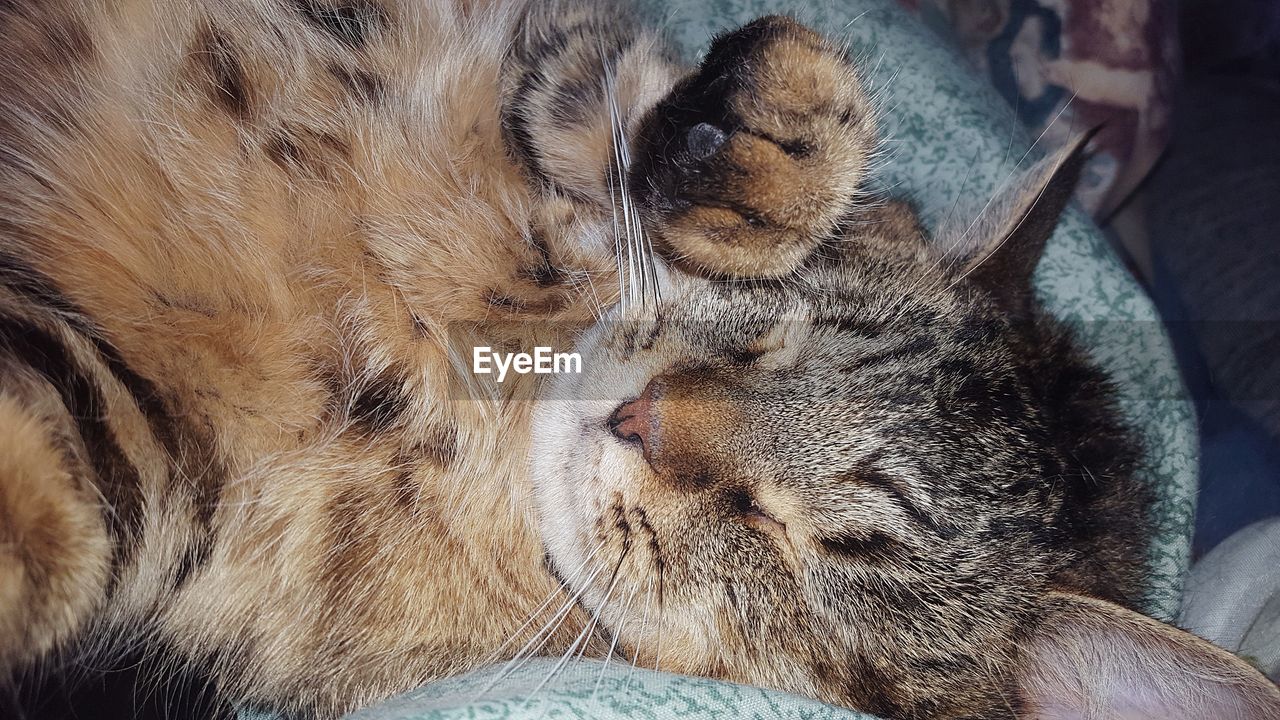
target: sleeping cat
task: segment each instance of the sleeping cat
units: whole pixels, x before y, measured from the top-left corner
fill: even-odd
[[[137,647],[200,668],[224,701],[328,718],[418,684],[521,653],[617,653],[651,667],[776,687],[893,718],[1076,717],[1090,708],[1158,717],[1276,716],[1280,692],[1240,660],[1132,611],[1142,600],[1149,492],[1133,475],[1139,452],[1112,405],[1110,387],[1033,299],[1030,274],[1078,175],[1083,142],[1040,165],[963,232],[928,240],[907,205],[868,196],[867,164],[875,151],[875,114],[842,50],[789,18],[767,17],[719,37],[698,68],[684,69],[654,35],[608,4],[393,0],[15,0],[0,6],[0,672],[20,674],[85,656],[105,662]],[[583,372],[556,377],[478,375],[466,364],[473,348],[569,347],[577,343]]]

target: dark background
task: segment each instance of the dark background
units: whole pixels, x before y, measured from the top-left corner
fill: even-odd
[[[1152,264],[1151,277],[1143,278],[1167,322],[1201,423],[1201,489],[1194,549],[1199,556],[1246,523],[1280,514],[1280,3],[1276,0],[1184,0],[1179,23],[1185,63],[1175,114],[1175,134],[1166,153],[1134,198],[1146,218]]]

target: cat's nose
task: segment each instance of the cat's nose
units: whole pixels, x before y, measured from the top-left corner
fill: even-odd
[[[607,427],[614,436],[624,441],[638,444],[646,460],[651,460],[651,456],[657,436],[657,420],[654,410],[657,395],[659,391],[654,388],[656,381],[651,381],[637,398],[622,403],[612,414],[607,421]]]

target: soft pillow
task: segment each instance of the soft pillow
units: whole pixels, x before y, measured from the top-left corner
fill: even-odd
[[[845,710],[794,695],[717,681],[632,668],[626,663],[583,660],[565,665],[557,671],[557,659],[538,658],[502,677],[500,666],[448,681],[435,683],[392,699],[380,705],[346,716],[351,720],[553,720],[559,718],[598,720],[646,719],[719,720],[875,720],[870,716]]]

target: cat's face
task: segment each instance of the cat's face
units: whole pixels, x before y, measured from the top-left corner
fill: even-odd
[[[638,652],[644,664],[784,688],[896,716],[884,698],[925,697],[966,677],[951,693],[997,693],[999,683],[975,679],[978,668],[1010,655],[1010,643],[1054,566],[1043,531],[1058,501],[1051,482],[1053,458],[1040,437],[1040,421],[999,310],[916,239],[876,236],[874,230],[839,259],[810,268],[799,286],[691,283],[667,296],[652,317],[618,317],[600,324],[582,344],[583,374],[563,377],[540,408],[535,459],[544,541],[557,571],[629,653]]]
[[[1199,707],[1266,708],[1280,703],[1274,689],[1232,657],[1126,609],[1079,593],[1133,600],[1146,533],[1144,489],[1130,477],[1134,448],[1110,406],[1110,389],[1032,302],[1031,275],[1081,170],[1085,137],[1014,182],[957,236],[931,243],[902,206],[855,209],[873,131],[841,55],[787,21],[764,19],[717,40],[697,74],[681,82],[642,125],[627,183],[673,279],[656,306],[630,305],[605,316],[580,343],[582,373],[559,376],[541,398],[533,421],[531,462],[541,534],[551,570],[592,617],[592,629],[639,665],[783,689],[890,718],[1078,717],[1104,706],[1162,718]],[[810,98],[804,112],[775,112],[778,103]],[[1097,479],[1076,449],[1108,469]],[[827,67],[799,83],[790,70]]]

